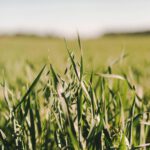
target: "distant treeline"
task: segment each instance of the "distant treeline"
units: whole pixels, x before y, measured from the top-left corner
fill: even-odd
[[[150,31],[140,31],[136,32],[113,32],[105,33],[104,36],[150,36]]]
[[[37,38],[35,37],[39,38],[39,37],[43,38],[58,39],[62,39],[62,37],[58,35],[52,34],[41,34],[31,33],[17,32],[19,33],[1,34],[0,32],[0,37],[32,37]],[[131,32],[133,31],[129,32],[124,32],[126,31],[120,32],[107,32],[102,35],[100,35],[100,37],[103,36],[101,37],[112,36],[150,36],[150,30],[148,31],[143,31]]]
[[[51,34],[43,34],[43,35],[31,33],[15,33],[13,34],[0,34],[0,37],[32,37],[37,38],[35,37],[39,38],[39,37],[43,38],[47,38],[56,39],[61,38],[59,36]]]

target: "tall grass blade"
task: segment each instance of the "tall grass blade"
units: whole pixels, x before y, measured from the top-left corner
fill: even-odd
[[[14,107],[14,112],[26,99],[26,98],[31,92],[39,80],[46,66],[46,64],[41,70],[40,72],[32,83],[31,85],[25,94],[22,98],[20,102]]]
[[[51,64],[50,67],[50,68],[53,81],[53,84],[56,90],[57,90],[58,80],[57,76]]]
[[[31,123],[30,130],[30,134],[31,138],[32,148],[34,150],[36,149],[36,135],[35,130],[34,117],[33,111],[30,105],[30,125]]]

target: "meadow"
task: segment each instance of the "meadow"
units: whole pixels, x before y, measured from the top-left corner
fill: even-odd
[[[118,36],[105,36],[92,39],[74,39],[65,41],[64,39],[51,37],[19,36],[0,36],[0,43],[0,100],[0,149],[55,149],[89,149],[93,150],[102,149],[117,149],[121,150],[132,149],[149,149],[150,144],[150,120],[149,116],[150,104],[149,100],[150,96],[149,92],[150,78],[150,36],[146,35],[120,35]]]
[[[123,35],[119,36],[106,36],[93,39],[86,40],[82,40],[83,53],[85,69],[88,71],[96,71],[98,72],[109,66],[113,66],[113,68],[116,72],[127,72],[131,74],[134,73],[134,80],[144,88],[146,93],[148,94],[149,86],[150,82],[149,79],[150,71],[149,67],[150,61],[150,46],[149,42],[150,40],[150,36],[146,35]],[[33,67],[36,71],[31,72],[34,73],[40,69],[43,64],[53,64],[57,71],[63,73],[67,63],[68,59],[65,43],[63,39],[49,37],[45,38],[33,36],[9,36],[11,37],[5,36],[2,37],[0,37],[0,62],[1,72],[0,79],[1,81],[4,75],[9,83],[16,86],[19,81],[23,81],[28,82],[29,80],[25,80],[26,74],[26,66],[27,64]],[[68,40],[67,43],[70,50],[74,52],[77,57],[81,54],[80,53],[77,40]],[[118,58],[123,55],[127,55],[127,57],[120,63],[116,65],[112,65]],[[13,73],[13,78],[11,77]]]

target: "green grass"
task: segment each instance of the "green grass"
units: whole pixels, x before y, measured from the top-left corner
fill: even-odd
[[[15,86],[19,82],[27,83],[29,79],[26,80],[26,76],[31,72],[27,66],[32,66],[36,71],[40,69],[42,65],[48,63],[52,63],[55,68],[62,73],[67,63],[67,54],[64,40],[55,38],[46,38],[22,36],[16,37],[0,37],[0,65],[1,71],[0,80],[2,80],[4,75],[8,82]],[[82,40],[83,51],[85,70],[88,71],[94,70],[95,71],[101,71],[112,63],[116,59],[121,56],[122,53],[128,54],[128,57],[119,65],[113,65],[113,69],[118,73],[123,72],[131,72],[129,76],[132,76],[132,72],[134,73],[133,80],[136,80],[146,91],[147,95],[149,95],[148,93],[150,81],[149,82],[150,71],[149,67],[150,63],[150,46],[149,42],[150,40],[150,36],[108,36],[91,40]],[[77,40],[68,40],[67,42],[69,49],[73,50],[77,57],[80,53],[78,48],[78,44]],[[13,73],[13,78],[11,77]],[[29,83],[33,80],[31,79]]]
[[[80,39],[76,40],[68,41],[66,46],[64,40],[58,39],[31,37],[4,37],[0,39],[1,65],[3,69],[1,74],[0,87],[0,148],[3,149],[56,149],[89,149],[93,150],[104,149],[117,149],[121,150],[134,149],[149,149],[150,145],[150,124],[149,113],[150,107],[149,96],[147,92],[150,88],[148,79],[149,75],[149,36],[121,36],[113,37],[109,36],[93,40],[84,40],[80,45]],[[129,56],[123,59],[123,48]],[[112,64],[113,60],[117,60],[116,64]],[[42,68],[38,75],[35,73]],[[44,66],[45,62],[48,65]]]
[[[1,37],[0,40],[0,50],[1,54],[0,57],[0,62],[3,63],[15,61],[26,60],[28,60],[36,64],[44,60],[46,60],[52,62],[54,61],[54,65],[56,65],[56,67],[59,67],[61,63],[65,61],[66,59],[66,51],[64,41],[63,39],[59,39],[32,37]],[[128,60],[130,63],[135,64],[139,62],[145,61],[149,61],[150,52],[149,51],[150,47],[149,43],[150,37],[148,36],[121,36],[117,37],[109,36],[111,37],[106,37],[90,40],[86,40],[82,41],[84,52],[85,61],[90,60],[91,61],[93,65],[89,66],[90,68],[96,65],[96,69],[99,65],[103,65],[109,58],[113,59],[119,55],[122,51],[123,49],[128,53],[130,58]],[[73,49],[76,53],[78,46],[76,40],[71,40],[73,41],[68,41],[69,48]],[[136,55],[136,60],[135,58]]]

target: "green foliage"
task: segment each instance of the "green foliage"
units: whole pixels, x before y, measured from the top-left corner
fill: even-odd
[[[5,82],[1,85],[4,92],[4,101],[0,101],[3,106],[1,113],[1,118],[4,118],[0,125],[0,149],[30,149],[32,150],[39,149],[45,150],[48,149],[72,149],[76,150],[83,149],[95,150],[116,149],[122,150],[144,148],[150,147],[149,109],[148,106],[143,103],[143,98],[140,98],[136,89],[136,85],[134,85],[129,80],[127,75],[123,74],[122,75],[114,74],[112,68],[110,67],[102,73],[98,72],[93,72],[89,74],[84,71],[82,48],[80,39],[78,36],[78,41],[81,52],[80,62],[76,61],[73,54],[68,49],[69,60],[70,62],[66,70],[64,75],[60,76],[50,64],[50,68],[44,66],[30,86],[27,86],[26,90],[22,90],[20,86],[20,92],[23,97],[19,96],[15,92],[11,90]]]

